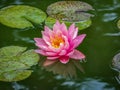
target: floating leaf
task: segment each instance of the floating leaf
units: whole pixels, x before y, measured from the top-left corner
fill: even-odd
[[[32,71],[33,70],[17,70],[13,71],[7,72],[0,74],[0,81],[4,81],[8,82],[19,81],[25,79],[31,75]]]
[[[82,13],[88,13],[85,11],[94,10],[91,5],[88,4],[84,2],[78,1],[58,1],[60,2],[56,2],[48,6],[47,11],[47,12],[49,16],[53,15],[62,14],[66,16],[67,18],[67,16],[71,16],[71,14],[72,14],[75,13],[73,14],[77,13],[81,14]]]
[[[78,30],[82,30],[88,27],[92,24],[92,21],[89,19],[87,20],[75,22],[64,21],[60,20],[60,22],[64,22],[68,27],[73,23],[77,24],[75,25],[80,29]],[[45,20],[45,24],[51,28],[52,28],[56,21],[56,19],[51,17],[49,17]]]
[[[60,62],[56,62],[52,64],[47,66],[43,66],[47,71],[51,71],[55,74],[63,75],[65,77],[76,77],[77,76],[76,73],[76,68],[83,72],[84,72],[83,68],[81,67],[83,66],[81,66],[79,61],[74,61],[73,60],[69,61],[67,64],[63,64]]]
[[[12,46],[7,46],[9,47],[4,47],[0,49],[0,80],[3,81],[18,81],[28,77],[28,75],[29,77],[32,71],[30,70],[25,70],[28,69],[32,66],[37,64],[39,59],[38,53],[37,55],[34,51],[35,50],[31,50],[25,51],[27,49],[26,47]]]
[[[37,8],[29,6],[23,5],[11,5],[13,6],[9,6],[1,9],[0,12],[0,23],[1,23],[7,26],[14,28],[24,28],[33,27],[33,24],[32,23],[40,24],[41,23],[46,19],[46,14],[41,10]]]
[[[117,25],[117,26],[120,30],[120,20],[118,20]]]
[[[75,23],[79,26],[77,27],[80,27],[80,30],[84,29],[90,26],[91,24],[91,22],[90,17],[94,16],[86,11],[93,10],[94,10],[91,5],[88,4],[84,2],[78,1],[60,1],[55,3],[54,3],[48,6],[47,11],[48,14],[50,18],[49,17],[46,21],[46,23],[51,23],[50,24],[52,23],[54,23],[50,21],[55,21],[53,20],[49,20],[52,18],[54,18],[55,20],[56,22],[56,19],[66,22],[64,23],[72,24],[70,23]],[[48,25],[50,25],[48,24],[46,24]],[[82,25],[82,29],[81,27]]]
[[[5,47],[0,49],[0,61],[4,62],[3,61],[4,56],[6,59],[7,55],[9,57],[7,58],[17,56],[18,55],[25,51],[27,48],[26,47],[12,46],[8,46],[10,47]]]
[[[120,72],[120,53],[119,53],[114,56],[112,66],[113,64],[113,68],[119,72]]]

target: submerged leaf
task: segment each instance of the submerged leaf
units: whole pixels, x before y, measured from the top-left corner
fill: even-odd
[[[49,20],[53,18],[56,22],[56,18],[58,20],[61,20],[61,22],[64,22],[69,24],[74,23],[76,23],[78,27],[80,27],[80,30],[84,29],[90,26],[91,24],[91,22],[90,17],[95,16],[91,14],[86,11],[93,10],[94,10],[91,5],[88,4],[84,2],[78,1],[61,1],[54,3],[48,6],[47,11],[47,12],[49,16],[49,19],[48,17],[45,23],[50,23],[46,25],[52,24],[53,25],[52,23],[55,23],[54,20]],[[81,28],[81,26],[82,26],[84,27]]]
[[[32,66],[37,64],[39,60],[39,58],[38,54],[35,53],[34,50],[31,50],[25,51],[26,49],[26,47],[12,46],[7,46],[9,47],[4,47],[0,49],[0,80],[3,81],[16,81],[21,80],[28,77],[31,73],[31,69],[29,72],[29,70],[25,70],[28,69]]]
[[[41,10],[37,8],[25,5],[11,5],[13,6],[9,6],[1,9],[0,12],[0,23],[1,23],[7,26],[14,28],[24,28],[33,27],[33,24],[32,23],[40,24],[41,23],[46,19],[46,14]]]
[[[112,66],[113,64],[113,68],[119,72],[120,72],[120,53],[119,53],[114,56]]]

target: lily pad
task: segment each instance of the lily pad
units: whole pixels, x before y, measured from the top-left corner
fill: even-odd
[[[118,20],[117,25],[117,26],[120,30],[120,20]]]
[[[27,48],[26,47],[14,46],[7,46],[9,47],[4,47],[0,49],[0,80],[3,81],[18,81],[26,78],[31,75],[32,70],[26,70],[31,68],[30,67],[37,64],[39,60],[39,55],[34,52],[34,50],[28,50],[26,51]]]
[[[57,2],[56,2],[52,4],[47,7],[47,12],[49,16],[53,15],[62,14],[66,16],[67,18],[66,13],[68,16],[72,16],[70,15],[74,13],[79,13],[79,14],[83,13],[87,13],[87,11],[92,10],[94,10],[92,6],[87,3],[79,1],[59,1]]]
[[[79,27],[83,26],[81,25],[82,23],[84,27],[82,28],[80,28],[80,30],[84,29],[90,26],[92,21],[91,22],[90,17],[95,16],[89,13],[88,12],[88,11],[93,10],[94,10],[91,5],[88,4],[84,2],[78,1],[61,1],[54,3],[48,6],[47,10],[47,14],[49,15],[48,19],[46,21],[48,23],[54,23],[50,21],[52,21],[60,20],[66,23],[72,24],[70,23],[76,23],[78,26]],[[50,18],[54,18],[56,20],[49,20]]]
[[[116,71],[120,72],[120,53],[119,53],[115,55],[113,59],[113,64],[112,62],[113,67]]]
[[[9,6],[1,9],[0,12],[0,23],[1,23],[7,26],[14,28],[21,28],[21,29],[23,28],[34,27],[33,24],[33,23],[40,24],[46,19],[46,14],[41,10],[37,8],[31,6],[23,5],[11,5],[13,6]]]
[[[19,81],[25,79],[31,75],[32,71],[33,70],[17,70],[13,71],[7,72],[0,74],[0,81],[4,81],[8,82]]]
[[[93,22],[89,19],[87,19],[87,20],[75,22],[72,22],[60,20],[61,24],[63,22],[69,27],[72,23],[76,23],[74,24],[80,29],[78,30],[82,30],[89,27],[92,23]],[[48,17],[45,21],[46,26],[50,26],[48,27],[52,28],[56,21],[56,19],[51,17]]]

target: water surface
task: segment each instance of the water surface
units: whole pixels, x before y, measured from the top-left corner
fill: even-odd
[[[7,83],[9,82],[0,82],[0,90],[120,90],[120,86],[116,80],[114,76],[118,74],[117,73],[113,71],[110,67],[111,62],[114,55],[120,52],[120,34],[118,34],[120,31],[117,27],[116,23],[120,16],[120,0],[83,0],[81,1],[87,2],[93,6],[95,9],[95,13],[94,11],[95,17],[91,19],[93,21],[92,25],[88,28],[82,31],[79,31],[79,33],[85,33],[88,35],[87,36],[83,43],[82,43],[80,48],[77,49],[81,50],[86,56],[87,63],[81,63],[84,68],[86,73],[84,74],[80,72],[78,72],[78,77],[75,79],[67,79],[62,77],[58,75],[54,75],[51,73],[46,71],[39,67],[34,68],[34,71],[30,77],[24,80],[17,82]],[[14,29],[9,27],[3,26],[5,25],[0,24],[0,48],[6,46],[12,45],[25,46],[29,48],[36,48],[34,44],[33,38],[36,37],[40,37],[40,31],[44,28],[41,26],[37,27],[33,29],[25,30]],[[60,0],[0,0],[0,8],[10,5],[19,4],[30,5],[41,9],[44,11],[46,10],[47,6],[54,2],[58,1],[62,1]]]

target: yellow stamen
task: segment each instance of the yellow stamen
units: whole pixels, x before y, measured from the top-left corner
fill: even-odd
[[[64,39],[61,37],[57,35],[55,35],[55,36],[50,38],[51,42],[51,45],[55,48],[59,48],[61,43],[64,43]]]

